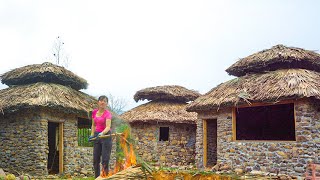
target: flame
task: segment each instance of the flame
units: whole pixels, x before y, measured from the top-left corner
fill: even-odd
[[[101,170],[100,176],[104,178],[107,177],[108,177],[107,171],[106,173],[104,169],[106,168],[102,167],[102,172]]]
[[[136,157],[134,151],[133,145],[130,143],[129,143],[127,139],[129,135],[129,129],[126,129],[120,137],[120,147],[122,148],[125,158],[126,159],[121,160],[117,160],[116,164],[114,169],[109,171],[108,173],[106,172],[105,171],[103,167],[99,177],[106,178],[115,174],[118,172],[134,165],[136,165]],[[128,149],[128,143],[129,145],[129,152]]]

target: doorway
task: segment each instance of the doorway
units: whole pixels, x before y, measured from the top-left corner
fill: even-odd
[[[204,151],[203,162],[205,167],[213,167],[217,162],[217,119],[206,119],[208,120],[203,120],[203,129]]]
[[[48,148],[49,146],[48,161],[47,165],[48,173],[51,174],[58,174],[59,172],[59,150],[58,146],[59,142],[59,123],[48,122]]]

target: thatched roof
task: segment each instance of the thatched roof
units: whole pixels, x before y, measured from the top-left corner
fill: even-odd
[[[201,94],[195,91],[187,89],[181,86],[173,85],[167,85],[165,86],[159,86],[147,88],[138,91],[134,96],[134,100],[137,102],[140,100],[144,100],[146,99],[150,101],[155,100],[166,100],[184,102],[192,101],[201,95]]]
[[[17,111],[26,108],[43,107],[47,107],[51,109],[57,109],[63,111],[67,113],[73,113],[81,115],[86,118],[87,112],[91,111],[95,107],[97,99],[84,93],[62,85],[49,83],[38,82],[40,83],[36,83],[28,85],[15,86],[0,90],[0,108],[5,112],[3,113],[9,112],[9,113]]]
[[[63,85],[65,86],[69,86],[74,89],[78,90],[82,89],[86,89],[88,85],[86,80],[80,77],[68,70],[63,67],[52,64],[53,63],[45,62],[47,63],[30,65],[14,69],[8,72],[7,72],[0,76],[2,83],[9,86],[16,85],[21,85],[30,84],[38,82],[54,83]]]
[[[242,104],[249,104],[255,102],[276,102],[281,100],[300,99],[298,98],[311,97],[320,99],[320,73],[304,69],[284,69],[262,74],[252,74],[233,79],[217,86],[204,95],[200,97],[187,106],[187,111],[197,111],[217,109],[221,107],[236,106]]]
[[[195,122],[197,118],[197,113],[191,112],[187,112],[185,109],[187,103],[180,102],[164,101],[152,101],[134,108],[126,112],[120,116],[123,119],[131,123],[134,122],[161,122],[184,123],[195,123]]]
[[[266,71],[273,71],[279,69],[307,69],[316,71],[320,73],[320,54],[316,53],[315,52],[294,47],[287,47],[283,45],[277,45],[269,49],[258,52],[251,55],[242,59],[235,63],[226,70],[230,75],[241,76],[246,74],[259,73]]]

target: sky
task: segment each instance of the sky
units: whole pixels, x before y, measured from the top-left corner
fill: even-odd
[[[196,0],[192,1],[184,0],[163,0],[159,1],[149,0],[130,0],[126,1],[120,0],[107,1],[59,0],[35,1],[0,0],[0,43],[1,55],[0,74],[16,68],[32,64],[40,64],[44,62],[55,62],[51,57],[54,42],[58,36],[65,43],[63,47],[69,60],[67,69],[88,81],[89,85],[87,89],[82,91],[95,97],[105,94],[124,100],[127,104],[124,110],[128,110],[144,102],[136,103],[133,99],[134,94],[139,90],[149,87],[167,85],[179,85],[199,92],[203,94],[220,84],[235,77],[228,75],[225,70],[238,60],[254,53],[278,44],[302,48],[320,53],[320,1],[314,0],[224,0],[218,1],[210,0],[206,1]],[[7,88],[2,83],[0,88]]]

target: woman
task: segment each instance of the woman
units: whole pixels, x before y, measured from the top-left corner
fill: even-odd
[[[111,120],[112,116],[110,112],[107,110],[108,98],[105,96],[100,96],[98,99],[98,109],[94,109],[92,112],[92,122],[91,135],[89,138],[89,140],[95,137],[111,134]],[[94,141],[93,160],[93,164],[96,178],[101,175],[100,174],[100,166],[101,156],[102,158],[102,166],[106,174],[110,173],[109,172],[109,164],[110,156],[112,145],[112,139],[113,138],[110,137],[106,138],[98,138]]]

